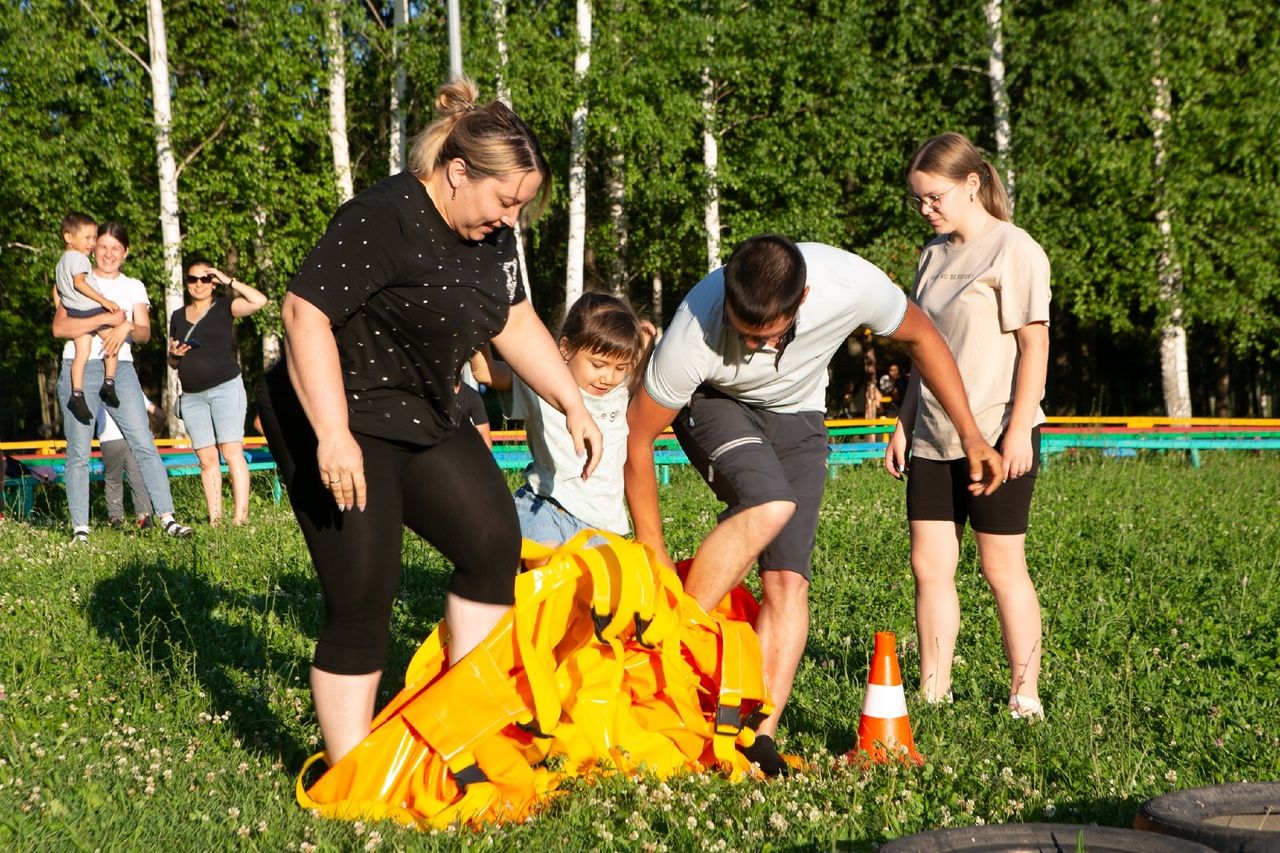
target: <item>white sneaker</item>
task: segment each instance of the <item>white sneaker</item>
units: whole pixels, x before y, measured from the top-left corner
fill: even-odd
[[[1038,699],[1017,694],[1009,696],[1008,706],[1011,717],[1016,720],[1024,719],[1033,720],[1043,720],[1045,716],[1042,703]]]

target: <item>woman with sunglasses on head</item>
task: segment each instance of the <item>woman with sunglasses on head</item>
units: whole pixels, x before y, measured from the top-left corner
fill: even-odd
[[[925,218],[936,236],[922,251],[912,297],[942,333],[956,360],[979,428],[1001,455],[1004,485],[991,495],[975,495],[965,488],[968,474],[955,432],[930,389],[913,373],[885,459],[888,472],[901,479],[910,460],[907,497],[923,699],[933,702],[950,700],[952,660],[961,623],[955,577],[965,522],[973,528],[983,573],[994,595],[1011,673],[1008,706],[1013,718],[1043,718],[1038,688],[1042,632],[1039,601],[1026,564],[1025,541],[1030,504],[1039,467],[1039,437],[1049,349],[1050,265],[1041,245],[1010,221],[1010,201],[996,172],[967,138],[953,132],[931,138],[914,154],[907,172],[908,206]]]
[[[235,349],[233,319],[251,316],[267,304],[267,297],[255,288],[224,273],[202,259],[188,263],[186,279],[189,303],[171,314],[168,349],[169,365],[177,368],[182,387],[179,411],[198,459],[210,524],[216,526],[222,519],[222,479],[219,455],[225,460],[231,480],[234,524],[243,524],[248,518],[250,475],[243,449],[244,425],[247,407],[246,394]],[[226,288],[226,296],[214,297],[217,285]]]
[[[552,337],[530,306],[519,269],[513,228],[527,205],[542,206],[549,190],[550,169],[529,126],[499,101],[479,106],[475,84],[459,77],[437,90],[436,117],[414,144],[410,170],[382,180],[342,206],[290,285],[282,307],[287,357],[258,387],[261,419],[324,591],[326,616],[310,670],[313,696],[328,761],[334,764],[368,735],[389,640],[392,607],[401,572],[403,531],[406,526],[438,549],[454,566],[444,604],[450,666],[479,644],[512,606],[521,539],[515,505],[493,456],[461,410],[455,391],[463,366],[474,351],[492,340],[518,376],[561,413],[588,477],[599,459],[602,438]]]

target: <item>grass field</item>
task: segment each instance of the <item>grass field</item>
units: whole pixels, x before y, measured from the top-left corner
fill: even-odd
[[[1015,722],[1002,713],[1007,679],[995,613],[967,538],[961,566],[962,629],[953,706],[909,705],[915,738],[927,765],[853,770],[832,760],[854,743],[874,631],[897,631],[909,691],[917,673],[902,486],[872,466],[842,469],[829,485],[815,557],[812,633],[781,734],[784,748],[817,762],[817,770],[781,781],[731,784],[715,774],[580,784],[538,817],[523,825],[423,834],[388,825],[321,821],[293,804],[294,773],[318,742],[305,675],[322,615],[318,586],[288,508],[271,503],[269,480],[256,476],[252,524],[240,529],[199,529],[193,541],[95,529],[91,547],[73,547],[58,497],[42,499],[35,522],[0,524],[0,847],[6,850],[415,849],[873,850],[884,839],[940,826],[1048,820],[1128,826],[1142,800],[1177,788],[1280,776],[1280,457],[1205,452],[1198,470],[1175,454],[1126,460],[1054,457],[1042,475],[1029,534],[1029,559],[1045,611],[1044,723]],[[409,536],[384,695],[395,693],[408,658],[441,616],[447,568],[432,548]],[[684,469],[663,493],[673,557],[690,555],[717,511],[707,489]],[[181,518],[198,518],[203,505],[195,477],[174,482]]]

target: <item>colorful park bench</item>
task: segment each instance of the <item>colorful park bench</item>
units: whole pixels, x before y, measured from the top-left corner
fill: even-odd
[[[1050,417],[1041,432],[1041,454],[1046,464],[1053,455],[1095,450],[1114,457],[1135,456],[1144,452],[1184,451],[1193,465],[1199,467],[1201,450],[1280,451],[1280,419],[1176,419],[1142,416],[1138,417]],[[830,438],[829,464],[833,478],[839,466],[881,461],[895,422],[890,419],[846,419],[827,421]],[[45,468],[42,478],[23,477],[6,480],[5,489],[14,493],[15,514],[30,514],[36,485],[61,482],[65,468],[65,441],[0,442],[5,453],[30,468]],[[520,471],[532,460],[523,430],[494,430],[493,454],[501,470]],[[198,476],[198,460],[186,441],[160,438],[155,442],[170,476]],[[689,461],[669,431],[655,441],[655,460],[661,484],[669,484],[671,468]],[[272,471],[273,498],[280,500],[281,489],[271,454],[262,436],[245,438],[245,449],[250,471]],[[95,453],[90,462],[90,481],[102,480],[101,457]]]

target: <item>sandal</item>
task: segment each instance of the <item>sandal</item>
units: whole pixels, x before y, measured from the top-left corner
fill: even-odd
[[[1026,719],[1031,720],[1043,720],[1045,716],[1042,703],[1038,699],[1018,694],[1014,694],[1009,697],[1008,706],[1011,717],[1016,720]]]
[[[162,522],[162,529],[165,534],[171,537],[184,539],[192,536],[194,531],[190,528],[178,522],[174,518],[170,517]]]

